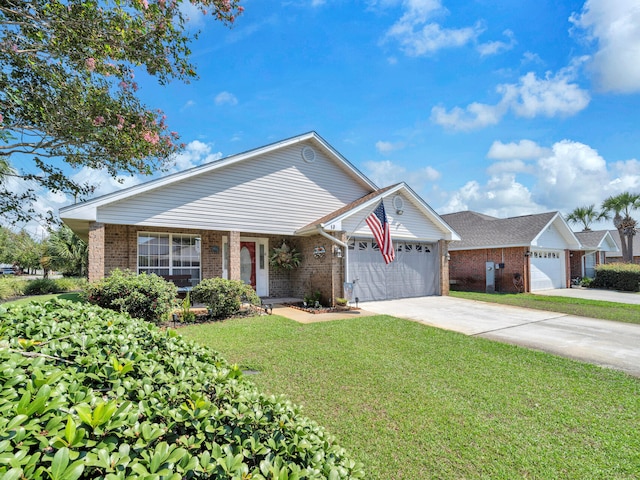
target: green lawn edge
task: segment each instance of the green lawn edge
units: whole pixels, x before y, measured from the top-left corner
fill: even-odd
[[[640,324],[640,305],[620,303],[596,300],[589,300],[570,297],[537,295],[525,293],[517,294],[488,293],[451,291],[450,296],[456,298],[528,308],[556,312],[585,317],[629,323]]]

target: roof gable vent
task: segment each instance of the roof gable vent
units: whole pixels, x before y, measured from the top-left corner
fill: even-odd
[[[314,162],[315,158],[316,158],[316,154],[314,149],[308,146],[304,146],[301,152],[302,157],[305,162],[310,163]]]

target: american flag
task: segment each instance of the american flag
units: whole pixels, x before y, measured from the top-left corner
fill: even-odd
[[[383,201],[381,201],[374,211],[366,218],[366,222],[372,232],[375,239],[380,249],[380,251],[386,264],[388,264],[395,259],[395,253],[390,233],[390,227],[386,215]]]

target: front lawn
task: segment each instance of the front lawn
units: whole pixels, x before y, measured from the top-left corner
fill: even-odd
[[[547,296],[535,294],[509,294],[451,291],[449,296],[459,298],[536,309],[586,317],[617,321],[629,323],[640,324],[640,305],[630,304],[556,296]]]
[[[369,479],[486,478],[516,478],[613,479],[636,478],[640,467],[640,380],[617,372],[514,346],[471,337],[387,316],[379,316],[303,325],[278,316],[264,316],[189,327],[179,330],[184,335],[220,352],[228,360],[258,373],[251,377],[262,391],[285,394],[304,408],[304,412],[338,437],[338,441],[366,465]]]
[[[40,302],[42,303],[51,300],[59,299],[64,300],[69,300],[75,302],[84,302],[84,299],[80,293],[76,292],[68,292],[64,293],[30,296],[22,297],[9,301],[3,303],[8,304],[25,304],[33,302]]]

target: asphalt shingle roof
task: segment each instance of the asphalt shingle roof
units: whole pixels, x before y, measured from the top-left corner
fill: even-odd
[[[458,250],[465,249],[530,245],[533,241],[557,214],[557,212],[550,212],[502,219],[470,211],[453,213],[441,215],[442,219],[450,225],[463,239],[459,242],[455,242],[450,245],[450,250]]]
[[[591,249],[595,250],[599,248],[601,243],[608,232],[607,230],[602,230],[598,231],[588,231],[574,232],[574,233],[584,248],[588,250]]]

